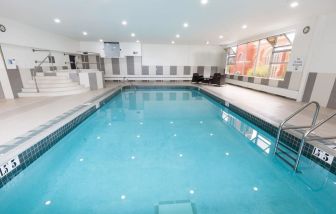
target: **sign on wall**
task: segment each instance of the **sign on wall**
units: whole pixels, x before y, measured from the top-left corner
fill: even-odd
[[[6,65],[7,69],[16,69],[16,60],[14,59],[7,59]]]
[[[296,57],[293,61],[292,65],[294,69],[294,71],[302,71],[303,65],[303,61],[302,57]]]

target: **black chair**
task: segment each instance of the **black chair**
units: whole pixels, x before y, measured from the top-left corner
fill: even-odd
[[[201,82],[205,79],[204,78],[203,76],[198,74],[199,73],[193,73],[192,81],[190,82],[197,83]]]
[[[219,73],[214,73],[213,77],[212,78],[211,80],[210,78],[210,84],[214,84],[215,85],[220,86],[221,84],[222,75]]]

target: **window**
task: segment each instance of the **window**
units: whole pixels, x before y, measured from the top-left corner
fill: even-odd
[[[290,33],[279,34],[281,35],[272,36],[256,41],[241,44],[235,47],[231,47],[227,49],[227,64],[226,69],[227,73],[232,74],[277,79],[283,79],[285,75],[287,67],[288,62],[291,54],[292,46],[295,36],[295,32],[288,32]]]
[[[229,74],[235,74],[236,70],[236,57],[237,47],[230,47],[229,49],[228,47],[227,58],[227,63],[226,70],[227,70]]]

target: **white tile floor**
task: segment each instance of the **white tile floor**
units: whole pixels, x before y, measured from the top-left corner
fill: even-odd
[[[75,95],[56,97],[25,98],[21,98],[13,100],[0,100],[0,145],[5,143],[14,138],[20,136],[33,129],[64,113],[65,112],[81,104],[83,104],[92,98],[96,96],[105,92],[115,86],[111,86],[102,90],[92,91],[86,93]]]

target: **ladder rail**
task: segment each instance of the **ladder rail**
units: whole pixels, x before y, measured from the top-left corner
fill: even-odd
[[[305,142],[306,138],[315,130],[320,127],[324,124],[331,119],[336,116],[336,112],[332,114],[327,118],[321,121],[315,125],[310,128],[310,129],[306,131],[301,140],[301,141],[298,153],[298,157],[296,161],[294,170],[297,171],[298,166],[300,161],[301,155],[302,157],[302,152]],[[335,138],[331,137],[324,137],[326,138],[321,137],[320,139],[336,139],[336,135]]]
[[[316,123],[317,118],[320,107],[319,103],[315,101],[312,101],[308,103],[300,108],[292,114],[285,119],[281,124],[280,126],[283,127],[285,124],[286,123],[291,119],[310,106],[314,104],[316,108],[315,109],[314,116],[312,121],[312,125]]]
[[[281,134],[282,130],[297,129],[306,128],[310,128],[316,124],[316,121],[319,113],[320,107],[319,103],[315,101],[313,101],[308,103],[307,103],[285,119],[279,126],[277,134],[276,142],[274,152],[274,154],[276,154],[279,144]],[[314,112],[312,121],[310,126],[302,126],[284,127],[286,123],[311,105],[313,105],[315,106],[315,110]]]
[[[309,136],[311,133],[324,124],[331,119],[336,116],[336,112],[330,115],[325,119],[321,121],[312,127],[311,129],[307,130],[307,131],[304,136],[305,137]]]

